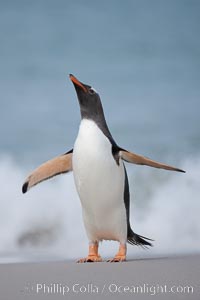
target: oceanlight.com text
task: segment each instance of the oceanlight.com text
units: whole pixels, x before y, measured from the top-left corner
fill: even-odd
[[[148,284],[138,285],[130,285],[132,286],[126,285],[118,285],[113,283],[108,286],[109,292],[113,294],[116,293],[124,293],[143,294],[147,294],[152,295],[168,293],[176,294],[177,293],[192,294],[194,290],[193,286],[189,285],[184,286],[180,285],[176,286],[176,285],[171,286],[165,285],[158,285],[160,284],[152,285]]]

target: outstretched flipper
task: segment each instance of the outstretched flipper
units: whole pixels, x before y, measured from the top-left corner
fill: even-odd
[[[146,157],[133,153],[130,152],[125,150],[120,150],[119,154],[122,159],[130,163],[142,165],[146,165],[151,167],[164,169],[168,170],[181,172],[185,173],[185,171],[178,168],[161,163],[158,162],[150,159]]]
[[[22,187],[22,192],[25,193],[32,187],[41,182],[48,179],[60,174],[65,173],[72,171],[72,159],[73,149],[68,152],[67,153],[60,156],[54,158],[44,163],[33,171],[27,178],[24,183]]]

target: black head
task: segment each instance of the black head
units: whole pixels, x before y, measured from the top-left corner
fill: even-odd
[[[84,84],[77,79],[76,77],[71,74],[69,75],[70,79],[74,85],[78,98],[80,107],[81,115],[82,119],[88,119],[93,120],[102,131],[105,134],[112,144],[116,146],[116,144],[108,128],[104,115],[103,109],[100,98],[98,94],[91,86]]]
[[[100,98],[98,94],[91,86],[84,84],[77,79],[76,77],[71,74],[69,76],[74,85],[78,98],[80,107],[81,115],[82,119],[83,118],[91,119],[95,121],[99,120],[103,118],[104,119],[103,107],[102,106]]]

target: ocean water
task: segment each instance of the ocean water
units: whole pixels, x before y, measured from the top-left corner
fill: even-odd
[[[72,174],[64,175],[43,183],[23,195],[21,191],[22,184],[28,173],[43,162],[72,148],[77,134],[80,118],[78,103],[74,89],[67,75],[71,72],[82,81],[93,86],[100,93],[109,127],[116,141],[122,147],[155,159],[185,169],[186,173],[182,174],[132,165],[127,165],[131,194],[131,224],[136,233],[155,239],[154,247],[148,251],[133,247],[128,247],[130,257],[200,252],[200,123],[199,119],[200,107],[200,1],[153,1],[113,1],[26,1],[0,1],[0,79],[1,83],[0,96],[0,177],[1,181],[0,198],[0,261],[59,259],[71,259],[87,254],[87,238],[83,227],[80,204],[74,185]],[[113,255],[117,247],[116,243],[104,242],[100,247],[105,256]]]

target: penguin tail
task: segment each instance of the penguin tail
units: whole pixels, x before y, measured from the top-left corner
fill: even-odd
[[[140,246],[145,249],[148,249],[148,247],[152,247],[153,246],[151,242],[148,241],[153,241],[153,240],[143,236],[141,236],[135,233],[131,230],[128,234],[127,241],[129,244],[134,245]]]

